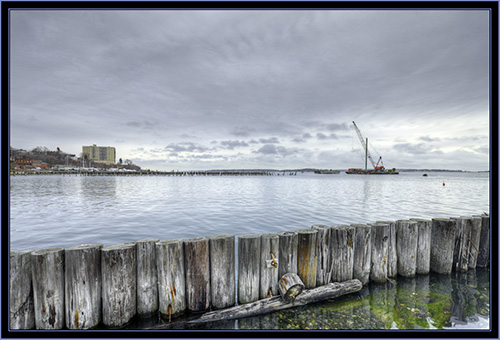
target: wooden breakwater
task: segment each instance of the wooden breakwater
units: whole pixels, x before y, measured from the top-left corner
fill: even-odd
[[[385,282],[395,276],[410,277],[431,272],[447,275],[453,271],[464,272],[470,269],[489,266],[490,232],[490,216],[485,214],[466,217],[381,221],[370,224],[361,224],[326,226],[315,225],[310,228],[271,234],[237,236],[229,234],[207,237],[161,241],[150,239],[105,248],[99,244],[82,245],[65,248],[51,248],[34,251],[10,252],[10,329],[90,329],[98,327],[122,328],[135,317],[158,315],[170,320],[189,312],[200,313],[248,304],[279,295],[277,288],[278,280],[286,273],[297,273],[307,289],[358,279],[361,285],[371,282]],[[235,273],[236,260],[238,264],[237,280]],[[236,259],[236,241],[238,246],[238,258]]]

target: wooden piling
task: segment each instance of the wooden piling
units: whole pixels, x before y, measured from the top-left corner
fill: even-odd
[[[36,329],[62,329],[64,325],[65,306],[64,301],[64,248],[49,248],[38,250],[31,253],[31,262],[34,298],[35,323]]]
[[[136,242],[137,270],[137,312],[140,317],[148,317],[157,313],[159,305],[158,294],[157,263],[156,265],[156,244],[160,239],[144,239]]]
[[[388,251],[387,266],[387,277],[397,277],[398,274],[397,269],[397,257],[396,234],[396,222],[392,221],[378,221],[375,223],[388,224],[389,226]]]
[[[135,243],[129,243],[103,248],[101,252],[102,297],[102,316],[103,324],[110,328],[119,328],[124,326],[130,322],[136,314],[137,308],[137,264]]]
[[[253,302],[259,299],[260,287],[260,265],[261,243],[260,235],[243,235],[238,237],[238,300],[239,304],[244,304]]]
[[[353,260],[353,279],[357,279],[364,285],[369,282],[371,265],[372,242],[371,241],[371,226],[364,224],[353,224],[352,227],[354,227],[356,231],[355,232],[354,253]]]
[[[355,227],[344,225],[331,226],[331,238],[330,249],[332,269],[332,282],[341,282],[353,279],[354,242],[355,234]]]
[[[398,220],[396,223],[396,236],[397,240],[396,244],[398,263],[398,275],[405,277],[414,277],[416,273],[417,241],[418,243],[418,226],[416,221],[404,220]]]
[[[418,230],[417,252],[416,267],[416,274],[429,274],[430,268],[430,259],[431,237],[432,221],[430,220],[415,218],[411,218],[410,220],[416,221]]]
[[[331,281],[331,259],[329,251],[330,237],[331,230],[329,226],[321,225],[313,225],[312,229],[318,230],[317,239],[317,248],[318,262],[317,267],[316,286],[321,286],[327,284]]]
[[[160,313],[162,317],[170,319],[179,316],[185,311],[186,307],[185,269],[184,264],[184,243],[182,239],[174,239],[156,243],[156,255],[158,282],[159,306]]]
[[[279,278],[280,278],[287,273],[297,273],[297,262],[298,240],[298,236],[296,232],[286,231],[277,234],[279,238],[279,247],[278,274]]]
[[[101,275],[101,254],[102,244],[86,244],[65,248],[65,295],[66,327],[69,329],[91,329],[97,327],[102,319],[102,315],[101,292],[102,288]]]
[[[305,288],[307,289],[316,288],[317,263],[317,237],[318,231],[315,229],[301,229],[296,231],[298,235],[298,248],[297,273],[304,284]]]
[[[382,223],[372,224],[372,233],[371,237],[372,245],[371,264],[370,279],[377,283],[386,283],[388,276],[388,268],[389,246],[390,225]]]
[[[198,237],[185,240],[184,245],[185,274],[186,278],[186,297],[187,309],[192,312],[202,312],[207,311],[210,307],[210,271],[209,248],[209,242],[207,237]]]
[[[479,247],[481,235],[482,219],[480,216],[472,216],[471,221],[471,236],[469,241],[470,245],[468,265],[468,269],[475,269],[477,266],[477,262],[479,254]]]
[[[456,227],[455,242],[453,258],[453,270],[459,272],[466,272],[468,269],[468,264],[470,248],[470,240],[471,236],[472,224],[471,217],[452,217],[451,219],[456,221]]]
[[[431,244],[430,265],[430,270],[439,274],[450,274],[453,266],[453,257],[455,241],[456,223],[454,220],[443,218],[434,218],[432,221]]]
[[[279,246],[279,237],[275,234],[262,234],[261,237],[260,280],[260,294],[259,292],[260,299],[271,297],[279,294],[278,287],[278,279],[279,281],[278,272]]]
[[[481,233],[479,245],[479,253],[477,263],[477,267],[485,267],[489,266],[490,248],[490,215],[481,215],[482,220],[481,227]]]
[[[235,236],[231,234],[224,234],[221,235],[209,237],[210,259],[211,298],[211,304],[214,309],[220,309],[229,307],[234,305],[236,301],[235,282]]]
[[[305,288],[304,284],[300,278],[296,273],[287,273],[280,278],[279,283],[279,289],[280,295],[285,303],[295,302],[294,301],[298,295],[299,296]]]
[[[24,251],[22,252],[10,252],[10,307],[10,329],[16,330],[19,329],[33,329],[35,326],[35,320],[33,290],[32,279],[31,256],[31,251]]]

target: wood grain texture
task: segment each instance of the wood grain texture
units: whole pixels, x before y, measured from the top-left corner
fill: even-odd
[[[243,235],[238,237],[238,303],[243,304],[253,302],[259,299],[260,289],[260,265],[261,243],[261,239],[260,235]]]
[[[430,270],[439,274],[450,274],[453,267],[453,258],[455,242],[456,224],[455,220],[443,218],[434,218],[432,220],[431,243]]]
[[[157,313],[159,307],[158,290],[157,268],[156,257],[156,244],[160,239],[144,239],[136,242],[137,270],[137,312],[140,317],[148,317]]]
[[[194,312],[200,312],[208,310],[210,307],[210,271],[209,248],[209,241],[207,237],[198,237],[184,240],[184,257],[185,265],[186,287],[186,301],[188,310]]]
[[[212,307],[216,309],[226,308],[232,306],[236,303],[235,262],[235,236],[231,234],[225,234],[216,236],[209,237],[210,257],[211,300]]]
[[[10,312],[10,329],[31,329],[35,328],[35,322],[34,303],[32,279],[31,256],[31,251],[25,251],[21,252],[10,252],[10,288],[9,292],[10,304],[9,308]]]

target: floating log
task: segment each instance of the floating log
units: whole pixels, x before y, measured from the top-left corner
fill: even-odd
[[[416,221],[404,220],[398,220],[396,223],[396,234],[397,240],[396,244],[398,263],[398,275],[405,277],[414,277],[416,273],[417,241],[418,243],[418,227]]]
[[[101,252],[102,297],[102,316],[103,324],[110,328],[119,328],[124,326],[129,323],[136,314],[137,288],[137,269],[136,248],[134,243],[129,243],[103,248]]]
[[[102,288],[101,277],[101,254],[102,244],[88,244],[70,247],[65,249],[65,283],[66,327],[69,329],[89,329],[97,327],[101,321],[102,315],[101,292]]]
[[[372,247],[370,279],[377,283],[386,283],[388,276],[388,262],[389,248],[390,224],[377,223],[372,225],[371,234]]]
[[[364,224],[353,224],[352,226],[356,229],[355,234],[354,250],[353,263],[353,279],[359,279],[363,285],[367,284],[369,282],[371,265],[371,254],[372,250],[371,233],[371,226]]]
[[[298,235],[298,242],[297,273],[303,282],[306,289],[308,289],[316,287],[316,283],[317,253],[316,255],[317,247],[317,237],[318,231],[314,229],[301,229],[296,231]]]
[[[313,225],[312,228],[318,231],[317,238],[317,252],[318,260],[317,265],[316,286],[321,286],[327,284],[331,281],[331,260],[329,251],[330,237],[331,231],[329,226],[321,225]]]
[[[443,218],[434,218],[432,221],[430,266],[430,270],[439,274],[450,274],[453,267],[453,257],[455,241],[456,223],[454,220]]]
[[[238,237],[238,300],[239,304],[244,304],[253,302],[259,299],[260,291],[260,265],[261,243],[260,235],[243,235]]]
[[[31,251],[25,251],[21,252],[10,252],[10,329],[33,329],[35,326],[35,319],[33,293],[31,259]]]
[[[429,274],[430,268],[430,259],[431,237],[432,221],[430,220],[415,218],[409,219],[417,222],[418,234],[417,250],[416,267],[416,274]]]
[[[202,312],[208,310],[210,307],[210,273],[209,250],[209,242],[207,237],[198,237],[190,239],[184,241],[184,257],[185,265],[186,287],[186,301],[188,310],[194,312]]]
[[[261,248],[260,271],[260,299],[275,296],[279,294],[278,287],[278,269],[279,247],[279,237],[275,234],[261,234]]]
[[[251,303],[235,306],[227,309],[205,313],[198,319],[189,322],[193,323],[208,322],[220,320],[238,319],[253,316],[260,315],[294,307],[300,306],[341,296],[353,293],[361,290],[362,286],[361,282],[355,279],[343,282],[339,282],[333,283],[312,289],[305,290],[292,302],[287,303],[279,296],[268,298]]]
[[[161,316],[169,319],[180,315],[186,310],[185,283],[184,248],[182,239],[174,239],[156,243],[156,254],[158,282],[159,306]]]
[[[331,238],[330,249],[332,268],[332,282],[341,282],[353,279],[354,242],[355,232],[355,227],[345,225],[331,226]]]
[[[34,300],[35,322],[36,329],[62,329],[64,325],[65,306],[64,301],[64,248],[49,248],[31,252],[31,260]]]
[[[148,317],[157,313],[159,305],[158,294],[158,284],[156,258],[156,244],[160,239],[144,239],[136,242],[137,270],[137,312],[140,317]]]
[[[481,215],[482,220],[481,227],[481,233],[479,245],[479,253],[477,261],[477,267],[486,267],[489,265],[490,259],[489,261],[490,255],[490,219],[489,215]]]
[[[396,234],[396,222],[392,221],[378,221],[375,223],[388,224],[389,226],[388,252],[387,265],[387,276],[392,278],[393,277],[397,277],[398,273],[397,270],[397,248],[396,243],[397,239]]]
[[[211,304],[214,309],[220,309],[232,306],[236,303],[235,280],[235,236],[231,234],[225,234],[221,235],[209,237],[210,259],[211,296]]]
[[[482,219],[480,216],[472,216],[471,223],[471,236],[469,241],[470,243],[468,266],[469,269],[475,269],[477,265],[477,262],[479,254],[479,247],[481,235]]]
[[[297,273],[297,262],[298,240],[298,235],[296,232],[286,231],[277,234],[279,238],[279,245],[278,276],[280,278],[287,273]]]
[[[300,295],[305,288],[304,284],[300,278],[296,273],[287,273],[280,278],[279,283],[279,291],[282,298],[284,302],[289,303],[294,301],[296,297]]]

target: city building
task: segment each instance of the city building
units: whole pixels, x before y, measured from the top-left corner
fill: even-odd
[[[95,144],[91,146],[82,146],[82,157],[85,162],[90,161],[95,163],[110,164],[115,164],[116,160],[116,152],[114,147],[106,147],[98,146]]]

